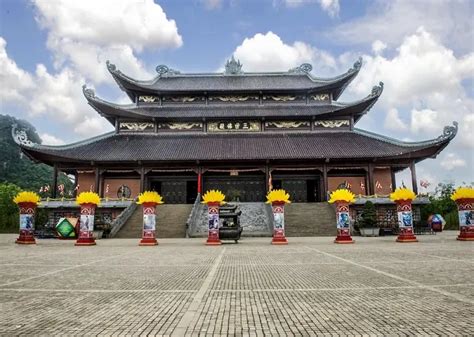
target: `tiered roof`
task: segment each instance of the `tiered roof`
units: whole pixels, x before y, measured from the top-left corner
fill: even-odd
[[[84,87],[84,94],[89,104],[117,128],[114,132],[66,146],[45,146],[31,143],[25,138],[26,134],[15,130],[14,136],[24,152],[32,158],[49,164],[58,163],[161,163],[174,162],[178,163],[226,160],[231,161],[281,161],[336,160],[396,160],[403,159],[419,161],[429,157],[435,157],[457,133],[457,125],[445,127],[443,134],[435,139],[422,142],[403,142],[354,128],[354,124],[375,104],[383,89],[383,83],[378,84],[364,99],[348,103],[336,102],[340,95],[360,70],[362,62],[358,60],[351,69],[339,76],[327,79],[316,78],[310,74],[312,67],[307,63],[283,73],[243,73],[241,64],[233,59],[227,62],[225,73],[201,74],[182,74],[165,66],[157,66],[157,77],[149,81],[138,81],[125,75],[107,61],[107,67],[116,81],[132,100],[133,104],[121,105],[105,101],[97,97],[93,90]]]

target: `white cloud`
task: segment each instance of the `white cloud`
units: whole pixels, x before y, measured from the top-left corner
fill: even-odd
[[[454,168],[466,167],[466,161],[462,159],[456,154],[452,153],[448,153],[443,159],[440,164],[444,169],[451,170],[456,169]]]
[[[387,47],[387,44],[379,40],[377,40],[372,43],[372,50],[374,54],[378,55],[382,53]]]
[[[379,100],[377,107],[389,111],[395,107],[398,111],[398,116],[403,120],[411,120],[410,130],[419,139],[430,137],[437,133],[441,133],[443,126],[450,125],[453,120],[460,122],[469,121],[474,110],[474,100],[468,96],[462,82],[467,79],[472,80],[474,75],[474,52],[463,56],[455,56],[452,50],[443,45],[431,34],[423,28],[419,28],[416,33],[406,37],[392,57],[385,57],[381,55],[364,55],[364,65],[359,75],[349,87],[349,91],[358,96],[367,94],[374,83],[383,80],[385,92]],[[461,127],[456,141],[468,146],[474,147],[472,129]]]
[[[384,127],[389,130],[398,131],[403,131],[407,130],[407,125],[400,119],[398,110],[394,108],[391,108],[387,113],[384,123]]]
[[[26,90],[34,86],[33,81],[29,74],[17,66],[14,60],[10,59],[6,50],[6,41],[0,36],[0,99],[2,102],[11,101],[11,102],[24,100],[23,93]]]
[[[472,1],[468,0],[453,1],[435,0],[423,0],[419,1],[407,0],[394,0],[392,1],[377,1],[373,3],[365,15],[341,24],[329,33],[332,37],[336,37],[345,44],[352,43],[370,44],[376,40],[380,40],[392,47],[398,46],[406,36],[412,34],[419,26],[423,26],[429,31],[440,38],[443,43],[462,53],[472,51],[472,41],[474,41],[474,12],[472,8]]]
[[[105,62],[108,58],[118,65],[123,71],[128,73],[132,76],[151,76],[135,55],[145,49],[176,48],[182,46],[182,37],[179,35],[175,20],[168,19],[162,8],[151,0],[132,1],[120,0],[103,0],[99,1],[91,0],[76,1],[56,0],[33,0],[36,10],[36,17],[41,26],[48,31],[47,47],[52,51],[55,58],[55,65],[57,69],[66,65],[96,83],[113,81],[106,71]]]
[[[279,36],[270,31],[265,34],[259,33],[250,38],[246,38],[234,51],[234,56],[242,62],[245,71],[285,71],[306,62],[318,64],[318,70],[325,68],[332,68],[336,66],[336,62],[332,56],[328,53],[317,49],[303,42],[297,41],[290,45],[283,42]]]
[[[335,17],[339,14],[340,8],[339,0],[284,0],[286,6],[291,7],[297,7],[308,4],[317,2],[323,10],[324,11],[328,13],[330,17]]]
[[[66,143],[61,139],[47,133],[41,133],[40,136],[43,145],[62,145]]]

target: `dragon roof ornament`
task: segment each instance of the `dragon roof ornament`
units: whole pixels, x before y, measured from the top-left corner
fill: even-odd
[[[378,87],[377,85],[372,88],[372,92],[371,92],[370,96],[380,96],[383,91],[384,85],[384,83],[380,81]]]
[[[225,69],[224,74],[229,75],[243,74],[242,67],[243,66],[238,59],[238,61],[235,60],[234,55],[232,55],[230,60],[227,60],[226,64],[225,65]]]
[[[31,147],[35,145],[35,143],[34,143],[28,139],[28,136],[25,129],[21,130],[18,129],[18,125],[16,123],[12,125],[12,136],[16,144],[23,146]]]
[[[303,74],[309,74],[312,70],[313,68],[311,64],[307,63],[304,63],[299,66],[288,70],[288,73]]]
[[[353,64],[353,67],[348,71],[356,72],[354,71],[359,71],[361,69],[362,65],[362,61],[363,61],[362,57],[359,57],[357,61]]]
[[[453,121],[453,126],[445,126],[443,130],[443,134],[438,137],[437,140],[444,140],[449,139],[449,140],[453,139],[456,135],[458,130],[458,123],[457,121]]]
[[[159,76],[160,77],[166,76],[170,76],[180,74],[180,72],[165,65],[158,65],[155,69]]]
[[[89,88],[88,89],[85,83],[82,87],[83,93],[86,98],[95,98],[95,91],[93,89]]]
[[[116,64],[112,64],[109,60],[106,60],[106,64],[108,69],[111,73],[118,71],[116,66],[114,65]]]

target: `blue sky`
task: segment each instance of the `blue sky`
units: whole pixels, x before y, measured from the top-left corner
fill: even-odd
[[[184,72],[218,71],[232,54],[239,58],[247,71],[270,70],[286,70],[305,62],[312,63],[314,76],[335,76],[348,70],[359,56],[363,56],[364,64],[359,75],[339,100],[348,101],[364,98],[379,81],[384,81],[385,89],[379,102],[359,123],[359,127],[407,141],[431,139],[440,135],[444,126],[456,119],[460,124],[459,134],[437,159],[425,161],[418,166],[418,177],[435,183],[442,180],[473,181],[474,77],[473,1],[406,0],[386,1],[291,0],[256,1],[222,0],[157,1],[145,0],[60,1],[50,0],[0,0],[0,113],[14,115],[28,120],[36,126],[45,143],[54,144],[68,143],[108,131],[111,127],[87,104],[81,93],[82,83],[95,88],[97,96],[116,102],[126,103],[127,99],[106,71],[105,64],[107,58],[125,73],[140,79],[152,79],[156,65],[164,64]],[[402,174],[399,179],[409,180]]]

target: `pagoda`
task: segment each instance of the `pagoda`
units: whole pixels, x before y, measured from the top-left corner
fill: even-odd
[[[156,67],[157,76],[149,81],[137,80],[122,73],[114,64],[107,62],[107,67],[112,77],[131,100],[130,104],[117,104],[98,98],[93,90],[84,86],[83,92],[88,104],[115,127],[114,131],[69,145],[49,146],[31,143],[23,130],[13,130],[13,136],[25,154],[31,159],[54,166],[53,193],[57,193],[57,175],[59,171],[75,175],[78,190],[94,190],[102,196],[133,198],[145,190],[157,190],[168,204],[193,204],[199,194],[210,189],[220,189],[232,200],[244,202],[262,202],[270,188],[285,188],[295,203],[310,203],[326,201],[329,192],[341,186],[349,187],[356,195],[387,195],[396,188],[395,173],[407,168],[411,170],[413,189],[417,193],[417,182],[415,164],[427,158],[434,158],[445,148],[457,133],[457,123],[445,127],[442,135],[434,139],[417,142],[405,142],[356,128],[357,123],[377,101],[384,89],[381,81],[365,98],[351,102],[339,102],[339,97],[361,70],[362,60],[357,60],[347,72],[332,78],[313,77],[311,64],[303,64],[286,72],[244,72],[241,63],[231,57],[222,73],[182,73],[163,65]]]

